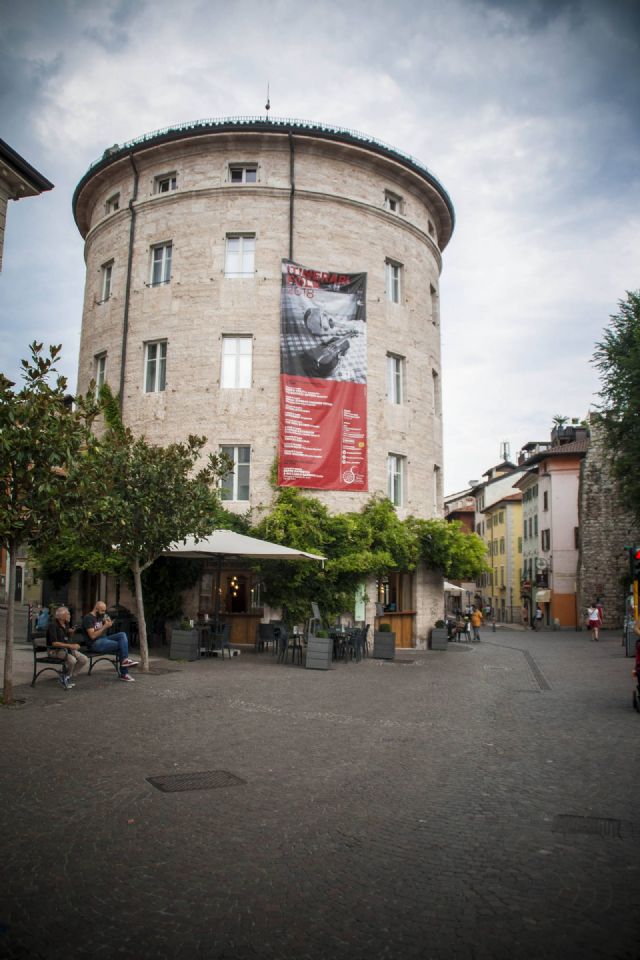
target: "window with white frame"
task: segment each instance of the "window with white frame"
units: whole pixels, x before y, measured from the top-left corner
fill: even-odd
[[[228,234],[226,240],[225,273],[226,278],[252,278],[255,274],[255,234]]]
[[[404,357],[392,354],[387,354],[387,397],[389,402],[393,404],[402,404],[404,401],[404,367],[405,361]]]
[[[385,264],[386,276],[386,292],[387,300],[398,305],[401,301],[401,283],[402,265],[394,261],[387,260]]]
[[[221,500],[249,501],[250,479],[250,467],[251,451],[249,445],[221,445],[220,452],[227,455],[233,463],[233,468],[221,479]]]
[[[166,379],[167,341],[146,342],[145,349],[145,393],[157,393],[165,391]]]
[[[101,303],[107,300],[111,297],[112,287],[113,260],[102,265],[101,272]]]
[[[101,387],[105,383],[106,367],[106,351],[95,356],[94,361],[94,378],[96,386],[96,397],[98,397]]]
[[[402,213],[402,199],[399,195],[395,194],[390,191],[385,191],[384,198],[384,207],[389,211],[395,213]]]
[[[105,205],[105,214],[110,214],[117,211],[120,206],[120,192],[114,194],[106,200]]]
[[[154,177],[154,193],[159,194],[168,193],[177,189],[177,173],[174,171]]]
[[[151,268],[150,285],[153,286],[169,283],[171,279],[172,251],[172,242],[171,241],[156,245],[151,248]]]
[[[404,502],[405,468],[406,457],[395,454],[389,454],[387,462],[388,480],[388,497],[395,506],[402,506]]]
[[[252,385],[252,347],[253,341],[251,336],[222,336],[222,355],[221,388],[249,389]]]
[[[229,169],[229,179],[232,184],[251,184],[257,182],[257,164],[230,164]]]

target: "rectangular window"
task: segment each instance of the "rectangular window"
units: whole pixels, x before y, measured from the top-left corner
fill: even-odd
[[[96,397],[98,397],[101,388],[105,381],[106,367],[106,353],[102,353],[94,357],[94,378],[96,385]]]
[[[105,214],[110,214],[117,211],[120,206],[120,193],[118,192],[107,199],[105,203]]]
[[[404,502],[404,472],[405,458],[399,455],[389,454],[387,463],[388,469],[388,497],[395,506],[402,506]]]
[[[238,184],[251,184],[257,182],[257,164],[234,164],[229,166],[229,178],[231,183]]]
[[[402,404],[404,397],[404,358],[393,354],[387,354],[387,397],[389,402],[393,404]]]
[[[221,500],[249,501],[250,475],[250,446],[221,445],[220,452],[227,455],[233,462],[233,469],[222,478],[221,485]]]
[[[518,548],[518,553],[522,553],[522,537],[518,537],[518,545],[517,550]]]
[[[111,261],[102,266],[101,303],[109,299],[111,295],[112,285],[112,281],[113,261]]]
[[[387,260],[385,264],[386,274],[386,295],[388,301],[397,304],[401,303],[401,278],[402,266],[394,261]]]
[[[548,491],[544,491],[543,494],[543,510],[547,511],[548,509]]]
[[[402,212],[402,198],[396,194],[395,194],[390,191],[385,191],[384,198],[384,207],[389,211],[398,214]]]
[[[155,286],[171,282],[172,248],[172,241],[151,247],[151,274],[150,285]]]
[[[431,310],[431,319],[433,324],[438,326],[439,320],[439,309],[438,294],[436,289],[431,283],[430,288]]]
[[[240,337],[222,336],[222,359],[221,388],[249,389],[252,385],[252,337],[248,336]]]
[[[432,369],[432,376],[433,398],[434,411],[438,416],[441,412],[441,401],[440,394],[439,373],[434,369]]]
[[[537,537],[538,533],[538,518],[537,514],[533,517],[534,523],[534,528],[533,532],[536,537]]]
[[[147,342],[145,350],[145,393],[163,392],[165,390],[166,376],[167,341]]]
[[[255,274],[255,235],[226,235],[225,278],[252,278]]]
[[[578,527],[574,527],[574,545],[575,549],[579,549],[580,545],[580,528]]]
[[[158,194],[167,193],[177,189],[177,175],[175,171],[155,177],[154,182],[154,193]]]
[[[500,554],[504,555],[505,551],[505,542],[504,538],[501,537],[499,542],[499,546]]]
[[[439,465],[434,465],[433,472],[433,506],[434,514],[437,514],[440,497],[440,488],[441,474]]]

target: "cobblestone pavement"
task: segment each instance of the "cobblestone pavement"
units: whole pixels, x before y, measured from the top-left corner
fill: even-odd
[[[277,665],[270,654],[245,653],[231,661],[180,663],[154,658],[151,673],[126,686],[103,664],[67,693],[45,674],[31,690],[27,647],[16,649],[17,694],[25,704],[0,710],[2,753],[0,956],[14,960],[121,957],[287,960],[532,960],[558,958],[640,959],[640,716],[632,710],[631,665],[616,633],[591,643],[585,633],[500,631],[483,634],[480,645],[450,644],[447,652],[401,650],[397,660],[342,664],[327,673]],[[223,770],[242,781],[215,788],[162,793],[147,778]]]

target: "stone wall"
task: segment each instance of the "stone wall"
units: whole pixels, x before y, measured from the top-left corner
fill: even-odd
[[[579,494],[580,545],[578,567],[578,606],[580,623],[584,623],[586,607],[599,596],[603,606],[605,628],[616,628],[621,626],[624,614],[624,582],[628,572],[628,554],[624,548],[640,542],[640,528],[632,513],[623,506],[618,487],[609,469],[597,423],[592,420],[590,445],[581,467]]]

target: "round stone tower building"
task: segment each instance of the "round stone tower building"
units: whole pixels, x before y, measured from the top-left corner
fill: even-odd
[[[120,394],[124,422],[152,442],[169,443],[194,433],[206,436],[212,452],[224,448],[237,464],[224,495],[233,510],[270,504],[269,474],[279,449],[282,260],[320,271],[366,275],[366,420],[367,484],[360,490],[319,489],[312,491],[333,511],[357,510],[374,494],[390,495],[401,516],[433,517],[442,515],[442,435],[440,374],[439,283],[441,254],[452,233],[455,213],[445,189],[421,163],[382,143],[348,130],[294,120],[236,119],[192,123],[152,133],[127,144],[111,146],[81,179],[73,198],[74,217],[85,242],[86,280],[77,389],[105,380]]]

